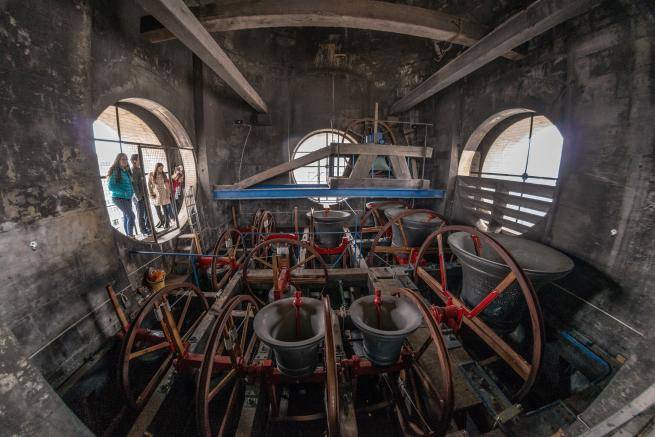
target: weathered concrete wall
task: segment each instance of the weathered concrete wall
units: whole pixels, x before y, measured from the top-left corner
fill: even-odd
[[[83,1],[65,1],[29,6],[19,1],[5,1],[0,8],[0,45],[3,56],[0,109],[3,121],[0,138],[0,186],[0,245],[3,249],[0,297],[5,304],[0,308],[0,318],[15,334],[22,348],[53,385],[60,383],[108,338],[117,331],[117,323],[103,287],[111,281],[118,291],[128,284],[127,275],[145,261],[128,255],[130,248],[147,248],[124,237],[110,226],[101,189],[92,138],[92,122],[105,107],[123,98],[136,97],[154,100],[169,109],[180,121],[193,141],[194,127],[191,53],[178,43],[154,47],[139,38],[139,17],[145,13],[128,0],[119,2]],[[29,248],[32,241],[37,242],[36,250]]]
[[[0,393],[3,399],[0,409],[0,421],[3,435],[22,436],[42,436],[46,435],[59,436],[89,436],[93,435],[84,425],[63,403],[39,371],[30,362],[11,331],[5,326],[0,324]]]
[[[498,60],[448,88],[420,106],[419,110],[433,115],[438,124],[435,142],[444,161],[435,160],[435,176],[443,181],[457,172],[456,159],[469,136],[487,117],[506,109],[524,107],[545,115],[558,126],[565,139],[556,205],[549,218],[538,225],[528,235],[560,249],[577,258],[579,266],[566,285],[583,298],[635,328],[642,336],[579,300],[553,288],[543,298],[549,311],[587,336],[611,353],[625,355],[629,361],[595,405],[583,417],[592,423],[639,393],[654,379],[652,354],[644,348],[652,338],[655,302],[650,285],[655,281],[654,252],[651,242],[655,234],[654,176],[655,172],[655,133],[652,122],[655,112],[655,23],[652,6],[647,2],[606,2],[597,9],[557,27],[527,44],[527,57],[519,62]]]

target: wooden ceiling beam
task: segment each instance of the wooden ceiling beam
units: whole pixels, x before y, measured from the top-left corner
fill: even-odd
[[[266,104],[228,56],[185,4],[182,0],[138,0],[142,7],[187,47],[251,106],[257,111],[264,113],[268,111]]]
[[[576,16],[586,12],[598,4],[601,0],[538,0],[514,16],[485,36],[459,56],[440,69],[405,96],[392,105],[390,113],[398,113],[406,111],[457,81],[463,78],[518,46],[556,26]]]
[[[447,41],[464,46],[470,46],[486,34],[488,29],[464,19],[429,9],[374,0],[293,0],[284,1],[267,0],[262,2],[237,4],[224,7],[213,5],[193,9],[200,22],[210,32],[219,32],[263,28],[290,27],[322,27],[353,28],[387,32],[431,39],[438,41]],[[165,28],[145,29],[142,24],[142,33],[151,42],[156,43],[174,39],[176,35]],[[503,56],[515,60],[523,57],[518,53],[510,51]]]

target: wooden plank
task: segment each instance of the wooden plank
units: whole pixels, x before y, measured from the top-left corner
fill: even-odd
[[[396,156],[422,158],[424,157],[428,158],[432,157],[433,152],[433,148],[429,147],[425,147],[408,146],[385,144],[386,145],[367,143],[363,144],[357,143],[332,143],[329,145],[334,147],[333,152],[343,155],[353,155],[351,154],[362,155],[391,156]]]
[[[375,155],[361,155],[357,160],[349,177],[356,179],[369,178],[373,163],[376,157]]]
[[[505,194],[498,192],[482,190],[463,186],[459,186],[459,190],[462,195],[472,196],[477,199],[482,198],[490,199],[496,204],[501,204],[498,206],[503,206],[507,204],[515,205],[532,209],[547,213],[550,209],[553,203],[509,194]]]
[[[392,169],[393,174],[396,179],[411,179],[411,174],[405,157],[397,156],[390,156],[389,159]]]
[[[457,176],[461,185],[472,187],[481,187],[495,189],[493,190],[504,192],[516,192],[553,199],[556,187],[554,186],[515,181],[511,181],[498,179],[464,176]]]
[[[472,212],[472,214],[479,218],[489,220],[493,219],[494,220],[501,223],[504,226],[510,229],[520,233],[525,233],[532,229],[530,226],[524,225],[504,218],[494,210],[493,212],[486,212],[478,209],[474,210],[465,206],[464,208]]]
[[[339,280],[348,281],[365,281],[368,277],[368,269],[362,268],[330,268],[328,271],[328,277],[329,281],[335,281]],[[271,282],[273,277],[271,269],[248,269],[248,281],[254,283],[264,283]],[[293,272],[293,278],[312,278],[322,276],[324,272],[322,269],[302,269]]]
[[[598,4],[601,0],[537,0],[486,35],[462,54],[443,67],[402,98],[392,105],[390,112],[395,113],[404,112],[452,84],[491,62],[519,45],[576,16],[586,12]]]
[[[247,188],[272,178],[279,175],[290,171],[327,157],[333,152],[333,146],[328,146],[310,153],[302,157],[283,163],[245,179],[235,184],[236,187],[241,188]]]
[[[234,187],[241,188],[247,188],[287,172],[307,165],[336,153],[344,155],[360,155],[358,162],[365,156],[373,156],[368,167],[369,173],[374,157],[380,155],[397,156],[420,157],[432,157],[432,148],[413,147],[407,146],[365,144],[331,143],[330,145],[317,150],[299,158],[283,163],[247,178],[235,184]],[[369,158],[367,158],[359,165],[362,166],[367,162]],[[357,162],[354,167],[357,168]],[[355,169],[352,170],[354,175]],[[368,172],[364,174],[367,176]]]
[[[182,0],[138,0],[139,4],[150,13],[197,56],[229,86],[251,106],[259,112],[268,112],[267,105],[215,40],[198,20]]]
[[[545,216],[541,216],[534,213],[516,210],[497,205],[477,201],[465,197],[461,197],[462,202],[464,207],[468,209],[475,208],[482,208],[494,212],[494,211],[504,215],[510,216],[516,219],[527,221],[535,224],[545,218]]]
[[[405,188],[428,189],[430,188],[430,181],[421,179],[405,179],[383,178],[364,178],[360,179],[354,178],[334,177],[329,179],[329,186],[332,188],[351,188],[355,187],[362,188]]]
[[[249,29],[283,27],[342,27],[381,31],[430,39],[440,41],[451,41],[456,44],[470,46],[488,32],[487,28],[462,18],[442,13],[436,10],[372,0],[359,0],[355,1],[343,0],[286,0],[282,2],[270,0],[269,1],[233,3],[227,8],[220,5],[213,5],[194,9],[203,25],[211,32],[220,32]],[[142,32],[150,42],[160,42],[170,40],[176,37],[165,29],[156,29]],[[510,59],[521,59],[521,55],[515,52],[505,54]]]

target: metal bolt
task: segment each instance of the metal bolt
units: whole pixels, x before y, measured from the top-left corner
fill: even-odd
[[[37,241],[32,241],[29,243],[29,247],[34,251],[37,249],[38,245]]]
[[[618,233],[617,229],[611,229],[610,231],[610,235],[612,236],[616,236]]]

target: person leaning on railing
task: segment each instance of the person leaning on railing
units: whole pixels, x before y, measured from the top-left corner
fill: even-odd
[[[125,235],[134,237],[135,214],[132,209],[131,200],[134,193],[132,183],[132,175],[129,167],[127,154],[119,153],[116,157],[115,161],[109,169],[107,174],[108,184],[108,188],[111,193],[113,203],[120,209],[123,214],[123,220]]]

